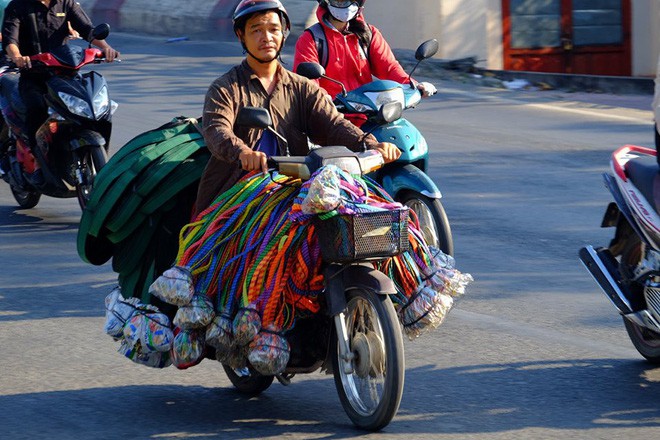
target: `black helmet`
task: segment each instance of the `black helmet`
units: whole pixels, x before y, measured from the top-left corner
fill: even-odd
[[[242,0],[237,6],[234,11],[232,18],[234,32],[236,33],[238,29],[243,29],[246,21],[253,13],[271,10],[276,11],[280,14],[282,21],[284,37],[286,38],[290,31],[290,21],[286,10],[279,0]]]
[[[320,6],[325,7],[327,10],[330,3],[333,7],[347,7],[351,3],[357,3],[358,7],[362,8],[366,0],[317,0]]]

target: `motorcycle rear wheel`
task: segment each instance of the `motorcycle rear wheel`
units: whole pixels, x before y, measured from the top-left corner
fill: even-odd
[[[453,240],[450,225],[446,213],[440,200],[430,198],[420,193],[411,191],[407,191],[399,197],[397,197],[398,201],[407,206],[416,214],[423,234],[427,244],[436,247],[448,255],[453,255],[454,251]]]
[[[81,166],[80,172],[83,181],[76,184],[76,191],[79,204],[82,210],[85,208],[90,198],[94,179],[99,170],[107,163],[107,153],[103,147],[97,147],[82,152],[79,158]]]
[[[270,387],[274,379],[274,376],[265,376],[260,374],[250,367],[246,367],[244,373],[246,374],[240,374],[228,365],[223,364],[223,368],[229,379],[236,389],[241,393],[250,396],[254,396],[258,395]]]
[[[13,186],[10,186],[12,194],[19,206],[23,209],[31,209],[37,205],[41,197],[41,193],[33,190],[24,190],[17,188]]]
[[[332,359],[335,385],[344,410],[355,425],[364,430],[377,431],[386,426],[397,413],[403,392],[405,370],[403,340],[399,324],[394,307],[389,297],[360,289],[354,289],[347,292],[347,306],[344,312],[349,346],[355,357],[351,362],[353,373],[346,373],[342,366],[344,362],[340,359],[337,338],[333,337]]]

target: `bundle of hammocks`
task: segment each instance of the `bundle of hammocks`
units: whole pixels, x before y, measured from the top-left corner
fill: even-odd
[[[116,298],[107,315],[114,333],[108,333],[122,342],[122,352],[136,362],[158,367],[174,364],[177,368],[186,368],[203,360],[206,346],[214,347],[216,360],[233,368],[241,368],[250,365],[263,375],[275,375],[283,372],[288,362],[290,350],[286,337],[286,332],[294,327],[297,319],[318,313],[321,308],[324,283],[321,267],[323,260],[317,234],[317,219],[408,209],[396,202],[370,179],[350,175],[330,164],[322,168],[305,182],[275,172],[248,174],[181,230],[179,251],[174,265],[155,280],[148,291],[151,295],[178,308],[171,324],[158,317],[157,322],[173,330],[168,352],[167,344],[150,345],[150,314],[158,312],[138,302],[127,306],[123,297]],[[441,324],[456,298],[464,293],[471,276],[454,270],[452,258],[426,245],[413,214],[406,222],[409,250],[372,263],[392,278],[399,293],[393,297],[404,331],[412,339]],[[136,330],[129,327],[133,321],[146,323]],[[124,322],[123,333],[116,330]],[[148,353],[170,353],[154,355]]]

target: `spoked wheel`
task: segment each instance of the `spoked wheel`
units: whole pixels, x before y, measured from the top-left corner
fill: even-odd
[[[96,147],[82,152],[79,158],[80,162],[78,180],[76,187],[77,196],[80,207],[84,209],[91,196],[92,187],[95,177],[98,172],[107,162],[107,153],[103,147]]]
[[[453,241],[450,224],[442,204],[439,199],[433,199],[416,192],[406,192],[401,196],[399,201],[414,211],[418,219],[421,231],[427,244],[437,248],[449,255],[453,255],[454,250]]]
[[[41,195],[38,191],[30,190],[29,189],[25,190],[18,188],[12,185],[10,186],[12,194],[20,207],[24,209],[30,209],[36,206],[40,199]]]
[[[260,374],[250,367],[246,367],[241,369],[234,369],[227,365],[223,364],[223,367],[229,379],[237,390],[241,393],[251,396],[255,396],[261,393],[270,387],[274,379],[274,376],[265,376]]]
[[[347,291],[347,307],[344,313],[349,345],[354,358],[350,363],[351,372],[346,371],[347,364],[340,357],[336,336],[334,339],[333,362],[335,384],[344,410],[355,425],[360,428],[372,431],[380,430],[390,422],[397,412],[403,391],[405,366],[402,334],[393,305],[389,297],[360,289]]]

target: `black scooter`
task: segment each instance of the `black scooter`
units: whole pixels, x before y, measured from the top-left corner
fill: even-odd
[[[29,110],[22,101],[18,89],[20,72],[12,65],[0,73],[0,106],[3,118],[0,129],[0,175],[9,184],[14,197],[21,208],[28,209],[37,205],[42,194],[58,198],[77,197],[80,205],[83,209],[89,199],[93,181],[98,171],[106,164],[112,125],[111,118],[118,105],[110,100],[106,81],[99,73],[92,71],[81,74],[79,70],[85,65],[105,62],[103,51],[90,46],[86,48],[75,45],[64,45],[48,53],[40,53],[31,57],[32,70],[47,72],[47,92],[44,97],[48,108],[48,116],[35,134],[36,145],[32,145],[25,124],[25,117]],[[109,35],[110,26],[102,23],[93,30],[94,39],[103,40]]]

